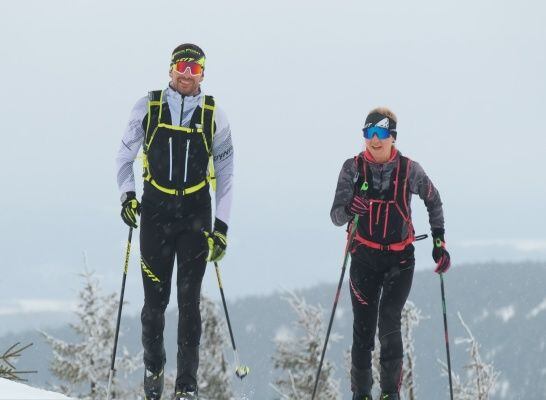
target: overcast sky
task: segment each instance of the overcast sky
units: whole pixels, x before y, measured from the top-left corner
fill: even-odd
[[[32,1],[2,2],[0,16],[1,64],[2,156],[0,210],[0,249],[1,253],[0,306],[24,298],[71,299],[79,287],[78,274],[82,268],[82,251],[86,251],[90,267],[98,272],[106,290],[117,290],[121,280],[122,256],[127,229],[120,219],[114,160],[131,107],[141,95],[167,86],[170,51],[182,42],[196,42],[207,52],[207,63],[204,91],[215,96],[230,118],[235,146],[236,168],[234,206],[230,225],[228,255],[222,264],[226,289],[230,298],[338,280],[345,234],[330,223],[329,212],[340,166],[362,148],[361,128],[367,111],[378,105],[389,105],[398,115],[398,146],[405,155],[420,162],[441,192],[446,216],[446,238],[455,263],[496,259],[546,259],[544,154],[546,141],[543,125],[546,103],[546,7],[541,1],[473,1],[441,2],[430,0],[377,2],[361,1],[114,1]],[[142,301],[137,255],[134,250],[127,295],[135,305]],[[413,198],[416,233],[428,232],[427,217],[419,198]],[[430,241],[418,244],[418,268],[431,268]],[[215,281],[209,270],[204,291],[216,295]]]

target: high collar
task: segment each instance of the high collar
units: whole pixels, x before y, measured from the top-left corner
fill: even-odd
[[[363,154],[365,159],[369,162],[375,164],[387,164],[392,162],[396,160],[400,153],[397,149],[393,146],[391,150],[391,153],[390,157],[386,162],[380,163],[375,160],[372,155],[368,150],[365,150]]]
[[[198,102],[202,97],[203,95],[201,89],[202,88],[199,88],[199,92],[195,95],[194,96],[188,95],[183,95],[178,92],[172,88],[169,84],[165,92],[168,97],[173,100],[180,102],[184,99],[184,101],[188,101],[190,102],[194,101]]]

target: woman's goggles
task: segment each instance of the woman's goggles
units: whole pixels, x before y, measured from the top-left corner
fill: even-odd
[[[174,64],[172,68],[177,72],[181,74],[183,74],[188,68],[189,70],[191,75],[194,76],[201,75],[203,72],[203,67],[199,63],[190,61],[178,61],[178,62]]]
[[[386,128],[375,126],[371,126],[363,129],[363,134],[364,138],[370,140],[372,139],[374,135],[376,135],[378,139],[383,140],[388,138],[391,134],[390,130]]]

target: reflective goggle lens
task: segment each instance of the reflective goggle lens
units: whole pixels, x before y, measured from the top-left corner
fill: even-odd
[[[190,74],[195,76],[197,75],[201,75],[203,71],[203,67],[199,64],[195,62],[184,61],[180,61],[173,65],[174,69],[181,74],[183,74],[189,67],[190,73]]]
[[[380,140],[387,139],[390,135],[390,130],[386,128],[375,126],[371,126],[363,129],[363,135],[365,139],[367,139],[371,140],[375,134]]]

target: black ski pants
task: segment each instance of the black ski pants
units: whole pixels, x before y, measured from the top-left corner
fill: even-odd
[[[401,312],[408,297],[412,284],[415,262],[413,245],[408,246],[405,250],[400,252],[375,250],[359,244],[352,254],[350,270],[350,290],[354,318],[353,327],[352,366],[352,391],[366,394],[371,388],[371,378],[372,354],[377,326],[380,345],[381,377],[381,387],[384,393],[393,393],[398,392],[402,364],[403,350],[401,331]]]
[[[142,340],[144,351],[144,362],[147,369],[157,373],[164,366],[166,359],[163,336],[165,321],[165,311],[169,302],[175,257],[176,255],[177,277],[176,284],[179,316],[178,327],[177,377],[176,382],[177,388],[197,385],[197,372],[199,361],[199,346],[201,334],[200,295],[202,281],[206,267],[206,256],[208,247],[202,230],[211,231],[211,216],[210,195],[207,201],[198,201],[170,204],[163,202],[156,202],[143,198],[140,225],[141,266],[144,290],[144,304],[141,315],[142,327]]]

